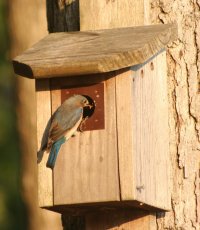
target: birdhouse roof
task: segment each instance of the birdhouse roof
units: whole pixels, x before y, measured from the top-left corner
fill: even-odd
[[[68,32],[53,33],[48,35],[23,53],[15,58],[13,61],[14,70],[16,74],[30,78],[34,78],[38,79],[43,78],[60,77],[98,73],[108,72],[139,64],[140,64],[146,61],[162,49],[166,47],[166,45],[177,38],[177,28],[176,24],[169,24],[165,25],[140,26],[136,27],[120,28],[101,30],[90,31]]]

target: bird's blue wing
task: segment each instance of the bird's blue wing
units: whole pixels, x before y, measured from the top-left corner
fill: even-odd
[[[54,142],[59,139],[64,135],[66,131],[71,129],[71,128],[75,126],[75,124],[79,121],[82,116],[83,112],[83,109],[81,108],[78,108],[67,111],[65,110],[62,110],[56,113],[50,129],[49,134],[49,141],[50,139],[53,143]]]
[[[83,112],[83,108],[78,107],[80,108],[76,108],[69,110],[71,111],[63,111],[63,113],[60,113],[60,117],[59,122],[61,126],[62,126],[64,130],[68,130],[72,128],[80,119],[82,116]]]
[[[61,146],[65,141],[66,140],[64,136],[66,135],[68,130],[70,131],[70,135],[72,135],[71,131],[73,131],[74,132],[81,120],[83,115],[83,109],[79,104],[74,101],[74,103],[71,103],[71,101],[66,101],[61,105],[55,113],[54,112],[53,118],[49,132],[48,142],[47,149],[51,149],[47,163],[47,167],[53,169],[55,164],[58,153],[61,147]]]

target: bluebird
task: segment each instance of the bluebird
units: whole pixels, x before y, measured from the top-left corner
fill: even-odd
[[[81,95],[75,95],[64,101],[64,102],[56,111],[53,117],[51,125],[49,131],[47,146],[47,151],[51,151],[50,152],[46,166],[52,169],[54,168],[57,156],[62,144],[66,142],[69,138],[73,136],[81,124],[83,120],[83,108],[88,106],[89,107],[90,107],[89,100],[88,102],[87,98]]]

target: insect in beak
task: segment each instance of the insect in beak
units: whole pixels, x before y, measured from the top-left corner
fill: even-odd
[[[88,104],[85,105],[85,107],[89,107],[89,109],[93,108],[93,105],[92,105],[88,103]]]

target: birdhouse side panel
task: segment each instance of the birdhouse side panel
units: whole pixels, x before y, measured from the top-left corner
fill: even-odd
[[[141,205],[145,204],[157,208],[166,210],[170,209],[169,159],[169,138],[168,115],[168,97],[166,61],[166,52],[164,51],[152,58],[142,65],[134,66],[129,70],[118,72],[116,79],[117,117],[119,156],[119,166],[121,197],[122,201],[138,201]]]
[[[168,89],[167,80],[166,57],[166,52],[163,51],[141,66],[134,68],[133,66],[133,83],[132,87],[133,91],[133,130],[134,140],[133,144],[134,148],[134,171],[136,184],[135,185],[135,189],[136,199],[142,203],[143,203],[166,210],[170,209],[169,161],[169,137],[168,114]]]
[[[120,201],[119,184],[118,163],[116,125],[116,112],[115,89],[115,78],[112,77],[115,75],[110,73],[99,76],[96,79],[95,76],[90,77],[63,78],[60,86],[76,87],[80,87],[79,93],[82,94],[81,89],[89,85],[93,85],[104,84],[104,119],[105,125],[104,129],[95,130],[80,132],[75,136],[69,139],[61,148],[59,154],[53,173],[54,205],[63,205],[89,203],[112,201]],[[51,93],[52,101],[52,113],[61,105],[61,89],[52,89]],[[59,84],[58,80],[54,83],[52,80],[52,85]],[[98,104],[95,109],[98,109]]]
[[[47,79],[43,79],[41,80],[36,80],[36,87],[37,109],[37,147],[38,153],[37,151],[38,159],[38,198],[39,206],[42,207],[52,206],[53,204],[53,191],[52,170],[46,167],[46,163],[48,158],[48,154],[45,150],[44,152],[43,149],[47,142],[48,134],[48,128],[50,124],[51,114],[51,102],[50,89],[49,80]]]

